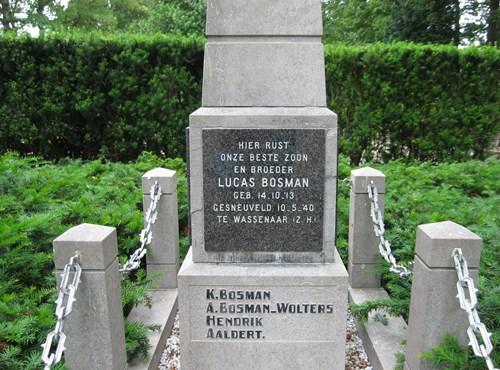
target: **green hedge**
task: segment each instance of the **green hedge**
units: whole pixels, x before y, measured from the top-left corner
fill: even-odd
[[[54,36],[43,39],[23,38],[0,38],[0,152],[15,150],[23,154],[32,153],[48,158],[75,157],[90,159],[101,157],[125,161],[136,158],[144,150],[168,157],[185,156],[185,128],[188,123],[188,115],[200,106],[204,39],[157,36],[151,37],[135,36],[107,37],[83,35],[78,36]],[[350,157],[354,164],[367,159],[385,161],[396,158],[443,161],[483,158],[494,134],[499,132],[500,110],[500,50],[492,48],[475,48],[461,49],[451,46],[426,46],[402,43],[349,47],[342,45],[325,45],[328,106],[339,115],[340,134],[340,152]]]
[[[347,154],[355,164],[363,160],[380,160],[384,162],[391,159],[402,158],[426,161],[466,160],[472,158],[483,158],[492,141],[493,135],[500,132],[500,91],[499,87],[500,71],[500,50],[492,48],[476,48],[460,49],[453,46],[436,46],[401,43],[388,45],[380,44],[358,47],[348,47],[340,45],[326,47],[326,72],[328,105],[339,117],[341,152]]]
[[[185,156],[185,128],[188,122],[188,115],[199,106],[201,96],[202,54],[203,40],[168,37],[139,37],[105,38],[90,36],[55,37],[43,39],[25,38],[0,38],[0,126],[1,138],[0,151],[15,150],[21,153],[32,153],[48,158],[74,157],[91,158],[102,156],[111,159],[124,161],[137,158],[142,151],[151,151],[169,157]]]

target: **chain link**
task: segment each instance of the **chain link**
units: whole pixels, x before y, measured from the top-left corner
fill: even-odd
[[[380,238],[379,251],[383,258],[391,265],[390,270],[391,272],[398,273],[400,277],[405,279],[413,273],[410,269],[402,265],[398,264],[395,258],[392,254],[391,245],[384,237],[385,231],[383,219],[378,203],[378,194],[377,189],[372,180],[368,186],[368,193],[370,201],[370,212],[374,228],[375,235]]]
[[[147,251],[144,247],[152,242],[152,226],[155,222],[157,218],[157,205],[161,197],[161,188],[157,181],[150,189],[150,199],[151,199],[149,207],[144,217],[146,222],[146,227],[140,232],[140,240],[141,246],[131,255],[129,259],[119,271],[123,274],[128,275],[130,272],[139,268],[141,259],[145,256]]]
[[[474,281],[469,277],[468,266],[465,258],[460,247],[453,250],[453,258],[458,277],[457,288],[458,293],[457,297],[459,300],[461,308],[466,311],[468,317],[469,325],[467,332],[470,341],[469,345],[473,348],[474,354],[485,359],[487,366],[489,370],[495,370],[490,354],[494,348],[489,337],[493,334],[488,332],[484,324],[480,320],[476,307],[477,303],[477,298],[476,294],[478,290],[474,287]],[[479,344],[478,337],[482,339],[482,344]]]
[[[66,348],[64,346],[66,337],[63,332],[64,320],[72,311],[76,293],[80,279],[82,269],[79,263],[79,256],[76,255],[71,258],[69,263],[65,265],[63,272],[57,300],[55,301],[56,305],[55,314],[57,318],[57,322],[54,330],[48,334],[45,342],[43,345],[42,360],[45,365],[45,370],[51,369],[52,366],[60,362],[63,353]],[[70,282],[70,273],[74,271],[73,277]],[[55,347],[55,352],[51,353],[52,347]]]

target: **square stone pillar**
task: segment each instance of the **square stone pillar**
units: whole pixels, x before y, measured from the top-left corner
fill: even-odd
[[[156,168],[144,174],[142,178],[143,200],[143,206],[144,212],[147,212],[151,201],[150,196],[151,188],[157,182],[161,188],[162,195],[157,206],[158,217],[156,221],[152,226],[152,233],[153,237],[146,256],[148,274],[154,274],[158,271],[161,275],[152,283],[160,289],[172,289],[177,288],[177,275],[179,268],[179,235],[178,212],[177,181],[175,171],[161,168]]]
[[[61,279],[60,274],[71,257],[76,254],[80,255],[79,262],[82,269],[79,287],[76,294],[72,312],[65,318],[63,331],[66,335],[66,350],[64,354],[65,362],[69,369],[76,370],[121,370],[126,368],[126,358],[124,323],[121,295],[121,286],[117,253],[117,237],[115,228],[88,224],[83,224],[70,229],[53,241],[56,270],[58,270],[58,287]]]
[[[467,345],[468,341],[467,331],[469,324],[466,312],[461,308],[457,295],[457,286],[458,278],[454,263],[453,252],[456,247],[461,249],[469,267],[469,274],[477,284],[478,268],[480,260],[481,246],[482,241],[479,237],[462,226],[450,221],[422,225],[417,228],[416,252],[413,276],[405,368],[409,370],[433,370],[433,365],[419,356],[422,352],[429,351],[435,346],[442,343],[445,333],[450,333],[457,337],[462,345]]]
[[[373,223],[371,216],[371,203],[368,193],[368,185],[373,181],[378,193],[378,203],[382,216],[384,212],[385,186],[385,175],[381,172],[375,169],[369,167],[365,167],[351,171],[351,180],[349,224],[349,257],[348,264],[349,280],[351,288],[378,288],[381,286],[380,279],[380,274],[374,271],[380,267],[379,260],[379,250],[380,238],[375,235]]]

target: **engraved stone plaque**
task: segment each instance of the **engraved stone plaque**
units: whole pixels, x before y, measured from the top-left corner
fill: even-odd
[[[321,252],[323,247],[323,226],[325,182],[325,129],[223,129],[207,128],[202,130],[203,144],[203,165],[204,229],[205,251],[213,252]]]
[[[235,341],[276,341],[283,337],[291,341],[315,341],[317,337],[317,329],[321,326],[323,338],[335,339],[335,332],[333,327],[328,327],[328,323],[338,301],[340,297],[330,296],[327,288],[316,288],[312,293],[309,287],[292,287],[288,286],[258,287],[212,287],[198,286],[192,288],[192,299],[191,306],[194,312],[191,338],[195,340],[206,341],[230,340]],[[295,330],[297,326],[304,326],[304,331],[298,337]],[[303,325],[306,321],[310,325]]]

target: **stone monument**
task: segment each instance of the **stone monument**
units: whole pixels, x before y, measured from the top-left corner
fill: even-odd
[[[326,107],[321,9],[321,0],[208,0],[202,107],[190,116],[189,151],[191,247],[178,275],[183,369],[343,369],[345,360],[345,330],[347,306],[347,273],[335,248],[337,165],[337,134],[336,115]]]

